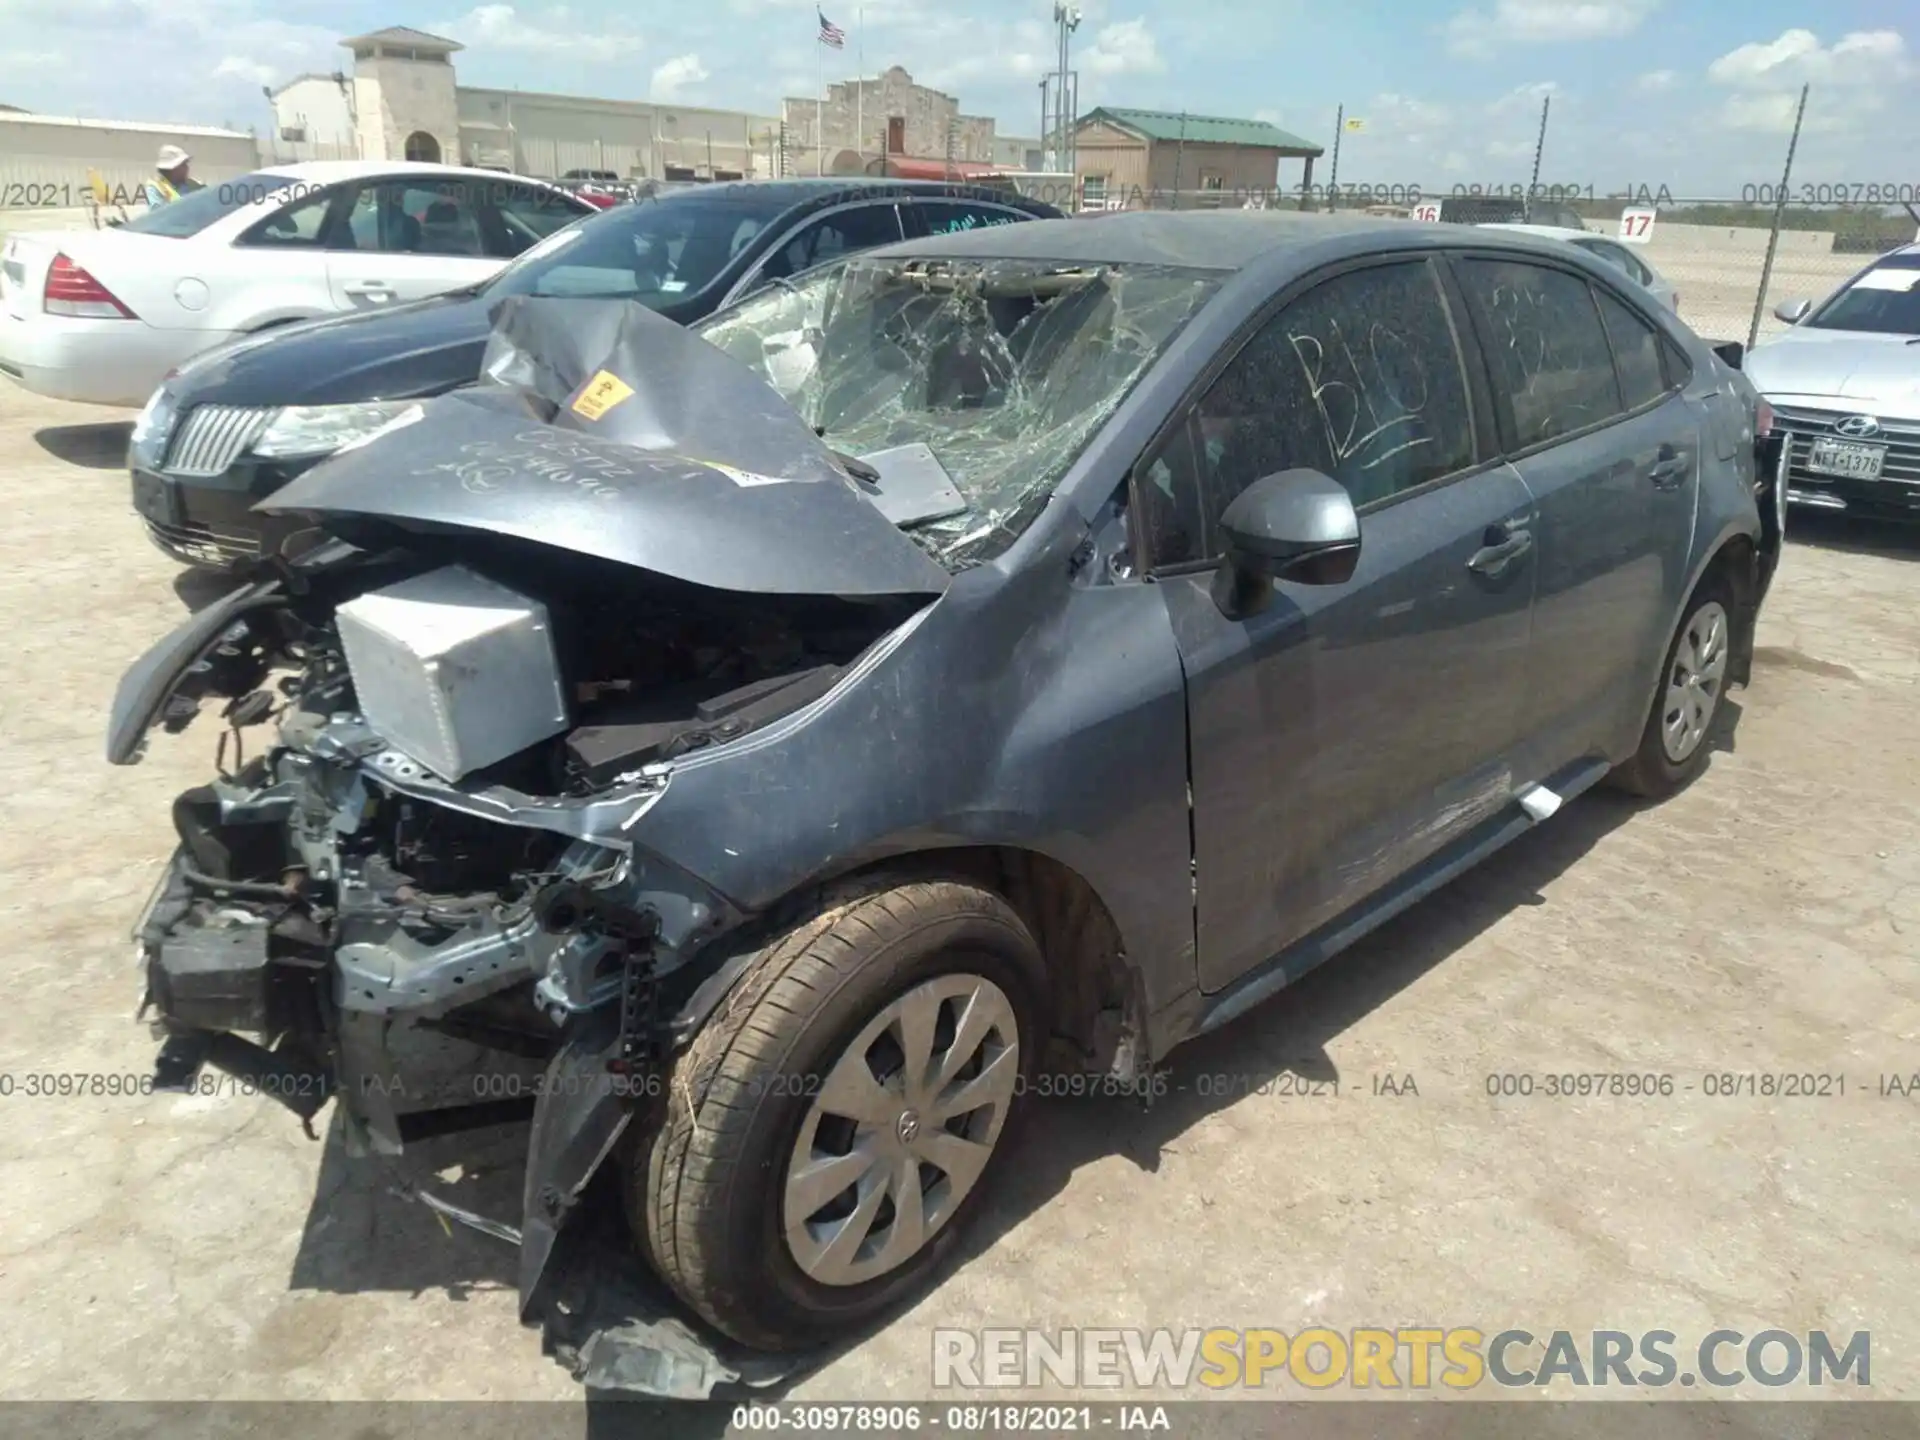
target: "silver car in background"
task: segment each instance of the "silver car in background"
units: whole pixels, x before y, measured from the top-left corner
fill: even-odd
[[[1637,255],[1631,247],[1607,236],[1583,229],[1535,224],[1507,223],[1489,223],[1480,227],[1561,239],[1597,257],[1652,293],[1663,307],[1678,314],[1679,298],[1676,287]]]
[[[1794,328],[1756,347],[1746,358],[1745,371],[1773,409],[1775,431],[1783,437],[1788,503],[1871,518],[1920,521],[1920,243],[1884,255],[1817,306],[1806,298],[1785,302],[1774,313]]]

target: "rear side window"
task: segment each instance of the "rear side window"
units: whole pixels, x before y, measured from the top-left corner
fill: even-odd
[[[1480,315],[1498,399],[1507,407],[1519,449],[1545,443],[1610,419],[1624,409],[1609,345],[1589,283],[1576,275],[1524,262],[1474,259],[1462,265],[1462,282]]]
[[[231,180],[214,182],[133,218],[120,228],[128,232],[175,238],[195,236],[210,225],[246,207],[263,207],[278,203],[278,191],[288,191],[288,198],[312,191],[312,184],[290,175],[256,172]]]
[[[317,248],[325,243],[328,218],[338,197],[338,191],[329,189],[287,206],[245,231],[237,243],[242,245],[281,248]]]
[[[912,208],[923,217],[928,235],[935,235],[961,232],[984,227],[1011,224],[1025,218],[1018,213],[993,204],[974,201],[935,200],[915,203]]]
[[[1657,400],[1667,389],[1661,354],[1661,340],[1655,329],[1621,302],[1602,291],[1596,291],[1607,335],[1613,349],[1616,370],[1625,408],[1632,410]]]

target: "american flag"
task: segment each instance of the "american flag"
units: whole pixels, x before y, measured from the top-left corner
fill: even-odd
[[[818,42],[836,49],[844,49],[845,33],[840,28],[834,25],[825,17],[823,12],[817,11],[819,26]]]

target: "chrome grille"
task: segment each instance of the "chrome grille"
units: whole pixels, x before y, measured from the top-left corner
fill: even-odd
[[[1882,420],[1879,434],[1864,438],[1839,435],[1835,428],[1838,422],[1860,411],[1824,412],[1775,407],[1775,426],[1784,436],[1790,483],[1795,486],[1829,484],[1844,477],[1812,473],[1806,467],[1813,441],[1827,436],[1855,443],[1884,445],[1887,451],[1879,481],[1920,487],[1920,422]]]
[[[178,424],[161,468],[168,473],[188,477],[211,477],[223,474],[272,419],[274,409],[203,404],[190,410]]]

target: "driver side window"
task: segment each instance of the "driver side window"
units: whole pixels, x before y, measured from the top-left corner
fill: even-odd
[[[1457,342],[1439,279],[1427,261],[1414,261],[1352,270],[1313,287],[1255,333],[1173,431],[1135,472],[1134,516],[1155,569],[1211,561],[1221,552],[1218,524],[1229,503],[1257,479],[1292,468],[1316,469],[1345,485],[1356,506],[1367,506],[1470,466],[1474,452],[1470,404]]]

